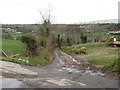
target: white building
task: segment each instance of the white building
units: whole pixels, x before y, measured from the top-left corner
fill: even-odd
[[[109,31],[110,34],[120,34],[120,30],[116,31]]]

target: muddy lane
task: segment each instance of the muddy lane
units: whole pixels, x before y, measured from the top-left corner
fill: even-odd
[[[19,88],[118,88],[118,80],[113,79],[109,79],[105,77],[105,74],[99,71],[96,71],[92,70],[89,64],[90,63],[84,62],[79,62],[76,60],[71,56],[63,52],[59,52],[58,50],[55,50],[55,59],[52,64],[45,66],[32,66],[20,65],[19,69],[22,68],[25,70],[25,73],[15,72],[11,74],[12,73],[6,72],[7,73],[3,72],[6,70],[2,70],[2,73],[3,71],[2,86],[4,88],[14,88],[12,87]],[[31,72],[36,75],[29,75],[30,71]],[[12,82],[17,82],[15,83],[10,83]],[[14,70],[14,67],[11,68]],[[3,66],[2,68],[4,69]]]

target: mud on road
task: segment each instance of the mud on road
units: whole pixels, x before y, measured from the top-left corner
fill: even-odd
[[[45,66],[30,66],[22,65],[4,61],[0,61],[1,64],[2,62],[2,66],[0,67],[1,73],[2,71],[2,76],[1,78],[2,82],[0,82],[2,84],[2,88],[118,88],[118,80],[114,79],[110,79],[105,77],[106,75],[100,71],[96,71],[92,70],[91,65],[87,62],[78,61],[71,56],[63,52],[59,52],[58,50],[55,50],[55,57],[53,63],[49,65]],[[15,83],[10,83],[13,82]]]

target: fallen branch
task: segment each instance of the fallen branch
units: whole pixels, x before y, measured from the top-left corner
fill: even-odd
[[[8,57],[10,57],[3,51],[1,51],[3,56]]]

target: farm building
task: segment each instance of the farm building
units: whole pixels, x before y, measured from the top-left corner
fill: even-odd
[[[116,34],[120,35],[120,30],[113,30],[108,32],[110,33],[108,34]]]

